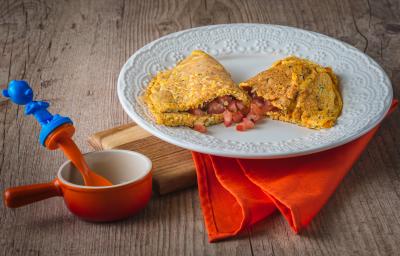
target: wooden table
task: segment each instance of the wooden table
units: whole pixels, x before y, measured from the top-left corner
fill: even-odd
[[[21,1],[3,0],[0,4],[0,83],[4,85],[11,79],[27,79],[33,86],[38,98],[47,100],[52,104],[51,111],[70,116],[76,123],[77,130],[75,139],[84,151],[89,151],[85,138],[94,132],[129,122],[116,97],[116,82],[121,67],[130,55],[147,43],[169,33],[187,28],[211,24],[243,22],[270,23],[299,27],[318,32],[340,39],[364,51],[382,65],[392,80],[395,96],[400,97],[400,1],[389,0],[379,1],[368,0],[250,1],[134,1],[112,0],[108,1],[40,0]],[[0,207],[0,253],[6,255],[59,255],[63,254],[108,255],[275,255],[329,255],[392,255],[400,253],[400,116],[397,110],[384,124],[353,169],[324,208],[301,235],[294,235],[281,215],[277,214],[234,239],[213,244],[208,243],[196,188],[153,199],[145,210],[135,217],[117,223],[97,224],[84,222],[71,215],[64,206],[61,198],[52,199],[14,210]],[[0,103],[0,191],[11,186],[50,181],[65,158],[60,152],[47,151],[38,144],[39,126],[29,117],[24,117],[23,110],[7,101]]]

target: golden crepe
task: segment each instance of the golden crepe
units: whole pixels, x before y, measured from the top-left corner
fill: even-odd
[[[186,58],[179,63],[172,69],[160,72],[152,78],[144,95],[144,100],[152,114],[155,118],[157,123],[169,126],[187,126],[192,127],[199,123],[206,126],[222,122],[224,120],[223,113],[228,104],[233,100],[242,103],[247,107],[250,102],[250,97],[236,84],[232,80],[230,75],[218,61],[204,52],[199,50],[195,50]]]
[[[258,74],[254,77],[240,84],[239,86],[249,91],[253,98],[260,98],[270,105],[266,115],[272,118],[293,123],[310,128],[318,129],[332,127],[335,123],[342,110],[342,100],[338,86],[338,79],[329,67],[323,67],[310,61],[291,56],[274,63],[271,68]]]

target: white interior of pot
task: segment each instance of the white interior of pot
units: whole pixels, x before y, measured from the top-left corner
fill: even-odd
[[[119,185],[139,180],[149,173],[152,167],[151,161],[145,156],[139,153],[125,150],[104,150],[106,151],[93,152],[85,154],[84,157],[91,170],[111,181],[113,185]],[[78,186],[84,186],[83,178],[69,160],[61,166],[59,173],[59,178],[64,182],[71,183]]]

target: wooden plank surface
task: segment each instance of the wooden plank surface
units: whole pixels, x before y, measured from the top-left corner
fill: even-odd
[[[0,84],[5,84],[11,79],[26,79],[32,84],[39,97],[52,103],[52,111],[70,116],[77,124],[76,140],[81,148],[88,151],[85,139],[93,132],[128,123],[129,119],[120,106],[116,94],[116,83],[119,70],[128,57],[145,44],[166,34],[183,29],[210,24],[245,22],[270,23],[294,26],[323,33],[342,40],[364,51],[381,64],[392,80],[395,97],[400,97],[400,2],[396,0],[312,0],[236,1],[218,0],[214,1],[162,0],[155,1],[101,0],[26,0],[0,0]],[[294,235],[282,217],[277,214],[234,239],[214,244],[208,244],[197,193],[195,188],[153,199],[147,208],[136,217],[120,222],[104,224],[95,224],[84,222],[69,214],[60,197],[15,210],[0,207],[0,253],[6,255],[256,255],[398,255],[400,248],[400,153],[399,145],[400,131],[400,116],[398,110],[384,124],[361,158],[322,211],[301,235]],[[31,118],[24,117],[22,109],[6,101],[0,103],[0,191],[10,186],[49,181],[64,160],[62,153],[46,151],[37,142],[39,128]]]

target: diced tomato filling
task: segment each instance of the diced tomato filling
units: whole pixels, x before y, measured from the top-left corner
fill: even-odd
[[[236,113],[232,113],[232,118],[233,122],[238,123],[243,119],[243,114],[240,112],[234,112]]]
[[[243,115],[247,115],[249,112],[249,108],[242,103],[244,102],[239,101],[235,103],[237,104],[236,105],[238,109]]]
[[[195,123],[193,129],[197,131],[202,133],[206,133],[207,131],[207,129],[205,125],[201,123]]]
[[[232,122],[232,112],[228,111],[230,110],[225,110],[223,115],[224,117],[224,125],[227,127],[231,126]]]
[[[225,110],[225,105],[224,107],[223,103],[215,102],[217,101],[213,101],[209,103],[207,109],[207,113],[212,114],[220,114],[224,112]]]
[[[250,106],[250,111],[247,116],[247,118],[254,122],[256,122],[263,118],[265,116],[266,112],[279,110],[271,104],[269,100],[265,100],[261,97],[255,96],[253,96],[252,102]]]
[[[198,108],[189,110],[189,113],[194,114],[192,115],[200,116],[208,114],[223,114],[224,122],[225,126],[227,127],[231,126],[233,122],[237,123],[241,122],[242,118],[247,114],[249,110],[241,101],[237,100],[230,96],[223,96],[217,98],[203,106],[202,108]],[[201,124],[197,123],[193,126],[196,131],[203,132],[206,130],[204,125],[200,123]]]
[[[247,118],[255,123],[256,122],[262,119],[263,117],[263,116],[255,114],[251,112],[251,114],[250,112],[247,116]]]
[[[210,102],[201,108],[192,109],[189,112],[194,115],[199,116],[209,114],[223,114],[224,124],[227,127],[231,126],[233,122],[234,123],[238,123],[236,127],[237,131],[244,131],[253,128],[255,123],[260,120],[264,117],[266,112],[278,110],[267,100],[263,98],[255,95],[251,93],[252,99],[250,106],[250,108],[244,105],[241,101],[237,100],[230,96],[225,96],[219,97]],[[197,123],[194,126],[194,130],[205,133],[208,129],[203,125],[205,124]]]
[[[189,114],[190,113],[197,116],[205,115],[206,113],[202,110],[199,108],[195,108],[197,109],[193,109],[189,110]]]
[[[238,110],[237,104],[236,101],[231,101],[233,102],[230,102],[227,108],[230,112],[237,112]]]
[[[240,123],[236,126],[236,130],[241,131],[246,131],[246,130],[254,128],[255,124],[252,121],[245,117],[245,119],[244,117],[241,123]]]

